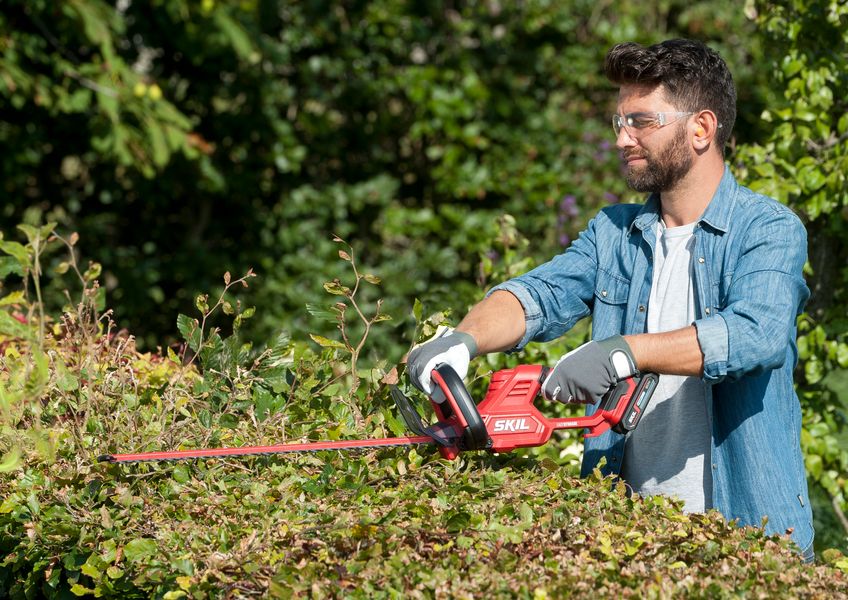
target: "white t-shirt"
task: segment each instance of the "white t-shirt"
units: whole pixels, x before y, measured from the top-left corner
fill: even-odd
[[[627,434],[621,477],[638,493],[644,496],[659,494],[676,496],[685,502],[685,511],[702,512],[712,507],[712,476],[710,468],[711,428],[706,403],[711,399],[709,387],[698,377],[661,375],[656,390],[637,428]],[[694,224],[667,229],[660,220],[657,227],[657,239],[654,251],[654,271],[647,318],[647,333],[659,333],[689,326],[696,319],[693,283]]]

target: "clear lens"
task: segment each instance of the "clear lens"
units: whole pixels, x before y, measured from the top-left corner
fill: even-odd
[[[630,113],[623,116],[616,114],[612,115],[612,124],[616,138],[620,135],[621,128],[626,128],[629,135],[633,135],[635,131],[653,127],[661,128],[676,121],[683,116],[688,116],[695,113],[690,112],[643,112],[639,113]]]

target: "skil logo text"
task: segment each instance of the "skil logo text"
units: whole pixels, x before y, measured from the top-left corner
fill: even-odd
[[[499,419],[494,421],[493,428],[493,432],[518,432],[531,430],[531,427],[527,424],[527,420],[524,418],[516,418],[514,419]]]

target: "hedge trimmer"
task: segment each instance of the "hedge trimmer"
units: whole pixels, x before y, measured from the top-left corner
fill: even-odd
[[[548,371],[546,367],[529,365],[498,371],[493,374],[485,397],[479,404],[475,404],[461,379],[449,365],[441,365],[433,371],[432,378],[445,398],[440,402],[430,398],[437,420],[433,425],[426,424],[411,402],[395,385],[391,393],[408,427],[416,436],[354,440],[322,441],[264,446],[200,449],[129,454],[109,454],[100,456],[98,461],[118,463],[275,454],[308,451],[390,447],[427,444],[436,445],[444,458],[452,460],[462,451],[485,450],[492,452],[505,452],[524,447],[536,447],[546,444],[554,430],[584,428],[586,437],[597,436],[610,429],[623,434],[636,428],[656,386],[659,377],[652,373],[638,374],[620,382],[603,397],[593,414],[575,418],[545,418],[534,405]]]

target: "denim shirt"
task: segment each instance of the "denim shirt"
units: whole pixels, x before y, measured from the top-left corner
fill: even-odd
[[[799,218],[785,206],[738,184],[727,167],[716,193],[695,227],[694,280],[697,336],[704,358],[703,380],[713,388],[707,411],[712,424],[711,461],[713,481],[712,506],[729,519],[738,519],[740,525],[759,526],[767,515],[766,533],[789,533],[803,553],[811,554],[814,533],[804,463],[800,447],[801,409],[793,384],[793,370],[797,363],[796,320],[810,294],[802,275],[807,249],[806,232]],[[532,341],[550,341],[562,335],[584,317],[592,315],[592,339],[646,332],[647,307],[652,281],[653,250],[656,238],[654,227],[660,216],[659,196],[653,194],[644,205],[617,205],[603,209],[565,252],[531,271],[490,290],[509,290],[523,304],[527,331],[514,350]],[[604,474],[619,474],[625,445],[624,436],[610,431],[585,441],[582,475],[589,474],[605,457]]]

